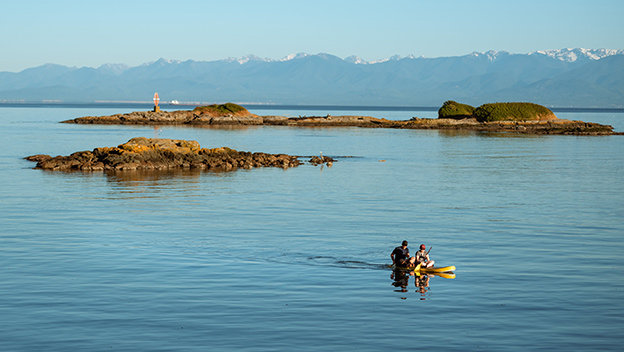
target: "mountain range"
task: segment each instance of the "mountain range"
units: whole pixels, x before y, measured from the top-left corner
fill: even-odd
[[[42,102],[49,101],[71,103],[81,102],[122,101],[148,102],[156,91],[164,102],[175,100],[184,103],[213,103],[224,102],[317,105],[420,106],[441,106],[444,101],[453,100],[473,105],[480,105],[487,102],[526,101],[553,107],[593,107],[624,108],[624,50],[600,49],[562,49],[519,54],[502,51],[476,52],[462,56],[431,58],[410,56],[406,57],[395,56],[388,59],[369,62],[353,55],[344,59],[328,54],[293,54],[281,59],[264,59],[252,55],[213,61],[180,61],[163,59],[133,67],[121,64],[106,64],[97,68],[83,67],[71,67],[49,64],[16,72],[0,72],[0,102]]]

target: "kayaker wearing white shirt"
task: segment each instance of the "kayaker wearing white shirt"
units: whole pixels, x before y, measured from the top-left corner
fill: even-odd
[[[425,244],[421,244],[420,246],[420,250],[416,253],[415,258],[415,263],[420,265],[423,268],[430,268],[434,266],[435,263],[432,259],[431,261],[428,252],[427,253]]]

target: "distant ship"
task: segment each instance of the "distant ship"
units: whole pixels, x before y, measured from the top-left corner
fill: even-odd
[[[178,105],[180,104],[178,100],[172,100],[170,103],[170,105]]]

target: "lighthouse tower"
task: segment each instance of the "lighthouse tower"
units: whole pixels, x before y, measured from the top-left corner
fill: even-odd
[[[159,112],[161,111],[159,106],[158,106],[160,98],[159,97],[157,91],[154,95],[153,99],[154,103],[154,107],[153,111],[155,112]]]

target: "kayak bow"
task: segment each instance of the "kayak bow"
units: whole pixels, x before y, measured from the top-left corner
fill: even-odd
[[[446,267],[442,267],[422,268],[418,268],[414,269],[414,271],[418,270],[419,272],[424,273],[438,273],[451,272],[456,270],[456,266],[447,266]]]

